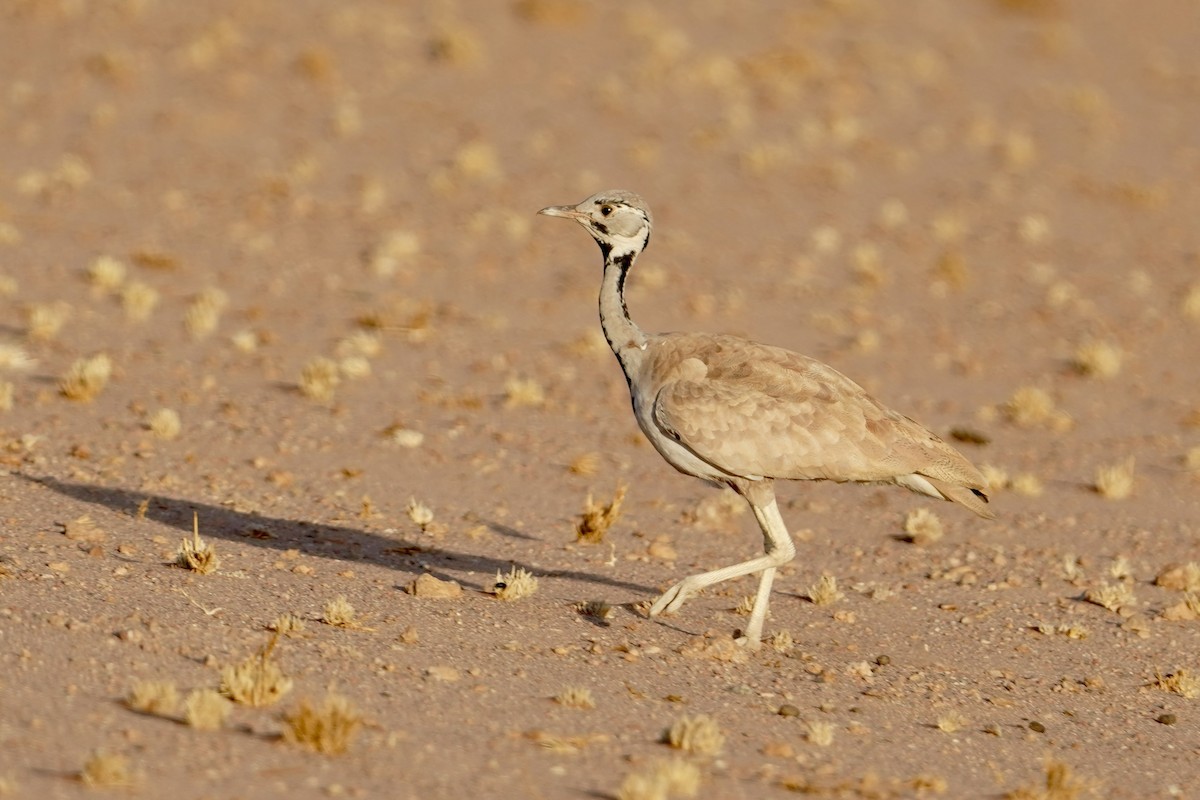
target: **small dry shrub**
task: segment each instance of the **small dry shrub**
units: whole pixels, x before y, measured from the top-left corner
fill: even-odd
[[[590,601],[582,601],[572,606],[575,611],[580,614],[597,620],[604,621],[612,617],[614,612],[610,604],[603,600],[592,600]]]
[[[81,782],[91,788],[106,788],[127,787],[133,784],[134,778],[128,758],[124,755],[98,750],[92,753],[85,762],[78,776]]]
[[[538,589],[538,579],[523,568],[513,566],[507,575],[497,572],[493,589],[495,596],[499,599],[507,601],[515,601],[533,595]]]
[[[341,375],[338,363],[324,356],[319,356],[308,362],[302,370],[299,382],[299,389],[303,395],[317,402],[325,404],[331,403],[336,389],[341,381]]]
[[[627,775],[615,795],[618,800],[668,800],[673,797],[694,797],[698,793],[701,781],[701,774],[698,766],[679,758],[657,759],[644,770],[635,771]]]
[[[1069,415],[1057,408],[1052,396],[1040,387],[1026,386],[1018,389],[1002,407],[1002,411],[1007,419],[1020,427],[1031,428],[1044,427],[1059,431],[1071,428],[1072,421]]]
[[[1120,500],[1128,498],[1133,492],[1135,472],[1135,457],[1129,457],[1123,461],[1109,465],[1103,465],[1097,468],[1094,486],[1094,490],[1104,498],[1112,500]]]
[[[1195,699],[1200,697],[1200,677],[1185,669],[1181,668],[1172,673],[1165,673],[1155,670],[1154,679],[1150,685],[1163,691],[1176,694],[1188,699]]]
[[[267,629],[272,631],[281,636],[288,636],[305,631],[305,621],[296,615],[291,613],[286,613],[279,616],[267,625]]]
[[[578,686],[567,686],[554,697],[554,701],[559,704],[568,708],[585,709],[591,709],[595,708],[595,702],[589,688]]]
[[[919,507],[908,512],[904,521],[905,539],[919,546],[926,546],[939,540],[945,535],[941,520],[935,513],[924,507]]]
[[[189,726],[198,730],[218,730],[223,726],[231,710],[231,702],[214,689],[202,688],[190,692],[184,702],[184,720]]]
[[[285,740],[327,755],[343,754],[350,746],[362,722],[362,716],[346,698],[332,693],[327,695],[320,706],[314,707],[306,700],[302,700],[296,710],[284,716],[286,727],[284,733]]]
[[[60,394],[70,399],[85,402],[95,399],[105,387],[111,377],[113,369],[113,362],[107,354],[101,353],[94,356],[82,358],[75,361],[61,379],[59,385]]]
[[[624,485],[619,485],[614,493],[613,499],[605,504],[596,503],[590,491],[585,500],[584,509],[575,526],[577,541],[589,544],[597,544],[603,541],[608,531],[620,516],[621,507],[628,488]]]
[[[705,756],[716,756],[723,747],[725,738],[716,721],[711,716],[704,714],[696,715],[685,715],[672,724],[664,733],[664,741],[672,747],[694,755]]]
[[[836,729],[833,723],[822,720],[814,720],[806,723],[805,730],[805,736],[806,740],[818,746],[825,747],[829,746],[833,743]]]
[[[162,716],[169,716],[175,714],[179,705],[179,697],[174,681],[137,681],[125,699],[126,706],[135,711],[146,714]]]
[[[356,611],[343,595],[338,595],[324,605],[321,621],[331,626],[347,628],[362,628],[362,622],[358,617]]]
[[[212,333],[218,325],[222,313],[229,302],[228,295],[221,289],[212,287],[206,289],[196,296],[186,310],[184,320],[186,329],[195,341],[203,339]]]
[[[222,668],[220,692],[236,702],[254,707],[265,707],[278,702],[294,685],[271,656],[279,637],[277,632],[263,649],[240,663]]]
[[[1105,583],[1100,586],[1088,589],[1084,596],[1087,601],[1103,607],[1111,611],[1120,613],[1136,604],[1136,599],[1132,589],[1124,583],[1109,584]]]
[[[220,561],[213,546],[201,538],[198,531],[198,515],[194,512],[193,527],[193,534],[191,538],[182,540],[174,562],[176,566],[197,572],[202,575],[214,572],[218,569]]]
[[[937,719],[936,728],[945,733],[954,733],[963,729],[970,721],[960,713],[952,709]]]
[[[813,604],[821,606],[833,604],[845,596],[838,588],[836,577],[826,574],[820,578],[818,582],[808,589],[807,596]]]
[[[1067,764],[1051,759],[1045,764],[1043,785],[1019,788],[1003,795],[1004,800],[1075,800],[1089,789],[1089,783],[1079,778]]]
[[[1084,375],[1105,379],[1109,379],[1116,376],[1121,370],[1123,355],[1122,348],[1110,342],[1095,340],[1087,340],[1078,347],[1073,356],[1072,365],[1076,371]]]
[[[178,412],[168,408],[161,408],[150,417],[147,423],[149,430],[158,438],[169,441],[178,438],[181,431],[182,425]]]

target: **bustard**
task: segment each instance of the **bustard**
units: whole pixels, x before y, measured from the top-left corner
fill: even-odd
[[[965,457],[915,421],[883,406],[847,377],[819,361],[782,349],[727,335],[696,333],[645,334],[630,317],[624,297],[625,280],[635,260],[649,242],[653,219],[646,203],[633,191],[603,191],[574,206],[551,206],[538,213],[578,221],[598,243],[605,260],[598,306],[603,332],[625,373],[638,425],[659,453],[680,472],[733,489],[748,502],[765,538],[764,555],[740,563],[688,577],[667,589],[651,606],[650,617],[677,610],[690,597],[710,585],[756,572],[762,572],[752,611],[740,642],[758,649],[776,568],[793,559],[796,550],[778,509],[773,486],[776,479],[896,484],[922,494],[958,503],[987,518],[995,517],[988,509],[984,477]]]

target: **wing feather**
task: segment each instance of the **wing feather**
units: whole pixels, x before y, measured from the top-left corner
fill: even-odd
[[[661,385],[654,400],[653,421],[663,433],[718,469],[734,475],[843,481],[891,481],[902,475],[920,473],[946,484],[983,489],[982,476],[963,456],[916,422],[883,406],[847,377],[820,362],[779,348],[713,336],[708,347],[697,349],[692,342],[688,367]]]

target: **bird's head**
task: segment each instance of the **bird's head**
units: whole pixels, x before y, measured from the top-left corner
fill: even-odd
[[[539,214],[573,219],[584,227],[599,244],[607,259],[625,255],[635,256],[648,244],[652,223],[651,213],[645,201],[638,194],[624,190],[608,190],[596,194],[576,205],[553,206],[542,209]]]

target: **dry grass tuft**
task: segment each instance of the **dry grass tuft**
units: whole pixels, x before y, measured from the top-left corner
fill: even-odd
[[[302,700],[295,711],[284,716],[285,725],[284,739],[323,754],[334,755],[346,752],[362,723],[362,716],[346,698],[332,693],[327,695],[321,705],[315,708],[306,700]]]
[[[772,649],[779,653],[786,653],[791,651],[794,647],[794,642],[793,638],[789,632],[781,630],[774,633],[767,640]]]
[[[18,344],[0,343],[0,370],[28,370],[37,364],[36,360],[29,356],[25,348]]]
[[[1004,800],[1075,800],[1090,788],[1088,782],[1076,776],[1067,764],[1049,759],[1045,766],[1044,782],[1041,786],[1023,787],[1003,794]]]
[[[339,595],[326,602],[323,608],[321,621],[326,624],[337,627],[352,629],[363,629],[363,623],[358,617],[356,611],[343,595]]]
[[[937,729],[945,733],[955,733],[961,730],[969,724],[969,720],[957,711],[951,710],[938,718],[936,725]]]
[[[184,720],[189,726],[198,730],[218,730],[223,726],[231,710],[231,703],[217,691],[207,688],[191,691],[184,702]]]
[[[566,468],[573,474],[584,476],[589,476],[593,475],[598,471],[600,463],[600,454],[593,452],[589,452],[580,455],[571,461]]]
[[[1069,415],[1057,408],[1053,399],[1047,391],[1033,386],[1026,386],[1018,389],[1002,407],[1002,412],[1007,419],[1020,427],[1028,428],[1043,427],[1058,431],[1068,430],[1073,424]]]
[[[573,605],[573,609],[579,614],[601,621],[607,620],[613,616],[613,610],[610,604],[602,600],[592,600],[590,601],[583,601]]]
[[[1113,464],[1101,466],[1097,468],[1093,490],[1105,498],[1111,500],[1121,500],[1132,496],[1135,476],[1135,458],[1131,456],[1123,461]]]
[[[6,381],[0,381],[0,412],[12,410],[15,402],[15,387],[13,383]]]
[[[151,432],[157,437],[164,440],[174,440],[180,435],[182,424],[178,412],[168,408],[161,408],[150,417],[147,424]]]
[[[807,741],[818,746],[825,747],[829,746],[833,743],[836,729],[832,723],[822,720],[814,720],[806,723],[805,730],[805,737]]]
[[[1041,623],[1033,628],[1038,632],[1046,636],[1061,635],[1070,639],[1081,640],[1086,639],[1090,634],[1090,630],[1081,625],[1074,623],[1063,623],[1055,625],[1046,623]]]
[[[1018,473],[1011,481],[1011,488],[1016,494],[1027,497],[1040,497],[1044,492],[1044,487],[1041,480],[1035,475],[1031,473]]]
[[[535,380],[531,378],[522,378],[513,376],[505,382],[505,407],[510,409],[532,407],[543,407],[546,401],[544,388]]]
[[[305,630],[305,621],[296,615],[289,612],[281,615],[267,625],[267,629],[276,633],[281,636],[287,636],[300,633]]]
[[[302,370],[298,386],[303,395],[317,402],[325,404],[332,402],[336,388],[341,383],[341,374],[337,362],[322,356],[318,356],[307,363]]]
[[[285,675],[271,656],[279,637],[277,632],[264,648],[241,663],[224,667],[221,671],[221,681],[220,692],[235,702],[254,707],[265,707],[278,702],[293,686],[293,680]]]
[[[418,234],[405,230],[391,230],[370,251],[367,256],[368,266],[376,276],[386,277],[394,274],[403,267],[411,263],[421,251],[421,242]]]
[[[837,580],[833,575],[823,574],[819,581],[808,589],[807,596],[812,603],[819,606],[831,605],[844,597],[843,593],[838,589]]]
[[[406,510],[407,514],[412,521],[424,530],[434,521],[434,513],[428,506],[414,498],[410,498]]]
[[[156,307],[160,299],[159,292],[151,286],[135,279],[125,286],[121,293],[122,308],[127,319],[137,322],[146,320]]]
[[[1087,340],[1076,348],[1072,361],[1073,368],[1081,374],[1092,377],[1107,379],[1115,377],[1121,370],[1123,358],[1123,352],[1120,347],[1110,342],[1094,340]]]
[[[523,568],[513,566],[507,575],[497,572],[493,592],[498,599],[506,601],[516,601],[535,594],[538,587],[538,579]]]
[[[1200,677],[1182,668],[1172,673],[1165,673],[1155,670],[1154,679],[1150,686],[1166,692],[1177,694],[1188,699],[1195,699],[1200,697]]]
[[[672,747],[694,755],[703,756],[715,756],[722,750],[725,738],[716,721],[711,716],[704,714],[682,716],[664,732],[663,741]]]
[[[175,714],[179,706],[179,697],[174,681],[137,681],[125,699],[125,704],[128,708],[141,713],[160,716],[169,716]]]
[[[1010,486],[1011,484],[1008,472],[1003,468],[992,464],[984,463],[979,466],[979,470],[984,477],[985,482],[988,488],[993,492],[998,492]]]
[[[194,511],[193,528],[193,534],[191,538],[182,540],[174,562],[176,566],[196,572],[203,575],[217,571],[220,561],[213,546],[201,538],[198,531],[198,515]]]
[[[615,796],[619,800],[668,800],[672,797],[695,797],[699,790],[701,781],[701,773],[697,766],[682,759],[658,759],[651,763],[646,770],[634,772],[627,775]]]
[[[606,504],[599,504],[594,501],[593,495],[589,492],[585,500],[584,509],[575,525],[576,537],[577,541],[589,544],[600,544],[610,528],[620,516],[621,507],[627,492],[627,486],[619,485],[614,493],[613,499]]]
[[[88,280],[97,291],[109,293],[118,290],[124,281],[127,273],[127,267],[125,263],[114,257],[107,255],[101,255],[92,261],[87,270]]]
[[[50,304],[37,304],[30,307],[27,312],[27,335],[29,340],[47,342],[56,338],[69,317],[71,313],[71,306],[65,302],[60,301]]]
[[[904,520],[905,539],[919,546],[925,546],[938,541],[944,536],[944,529],[941,521],[935,513],[924,507],[920,507],[909,511]]]
[[[1127,584],[1123,583],[1110,584],[1106,583],[1100,586],[1087,590],[1085,594],[1085,600],[1120,614],[1136,605],[1136,599],[1132,590]]]
[[[193,339],[198,340],[205,338],[217,328],[221,316],[229,301],[227,294],[223,291],[214,287],[205,290],[195,297],[185,312],[184,320],[185,326],[189,334]]]
[[[106,788],[129,787],[134,783],[134,777],[127,756],[97,750],[91,754],[84,764],[78,776],[80,781],[90,788]]]
[[[595,708],[595,702],[589,688],[578,686],[567,686],[553,698],[556,703],[565,707],[586,710]]]
[[[101,353],[94,356],[81,358],[75,361],[60,380],[59,387],[60,393],[69,399],[87,402],[91,401],[104,389],[112,375],[113,362],[107,354]]]

